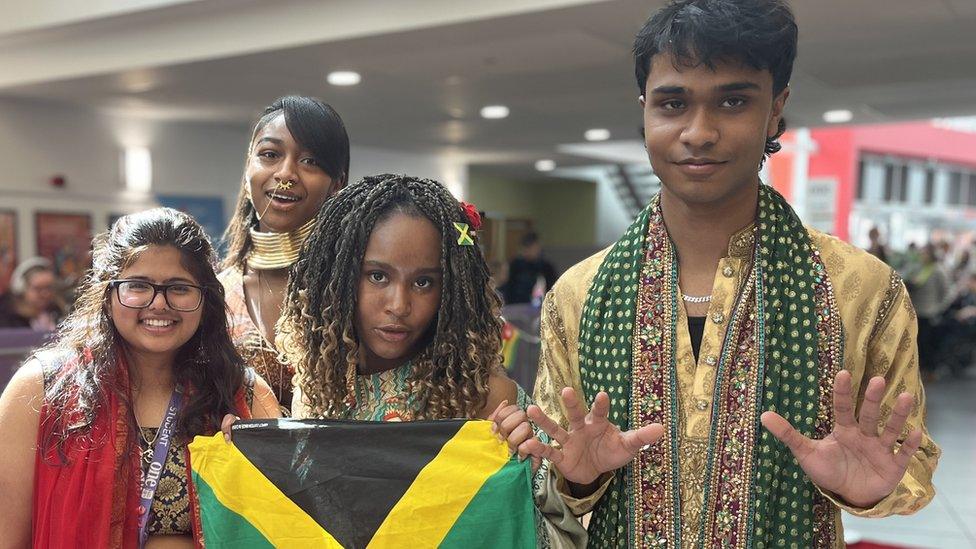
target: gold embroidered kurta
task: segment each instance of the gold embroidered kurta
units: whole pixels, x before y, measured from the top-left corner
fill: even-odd
[[[917,370],[916,317],[903,283],[889,267],[865,252],[828,235],[810,229],[811,241],[820,251],[836,295],[844,336],[843,366],[852,374],[859,412],[868,379],[879,374],[887,379],[887,387],[881,414],[886,422],[897,395],[905,391],[915,395],[916,406],[905,429],[922,427],[924,439],[899,486],[887,497],[870,509],[851,508],[833,494],[824,493],[837,507],[834,520],[837,534],[834,545],[844,547],[839,508],[859,516],[872,517],[914,513],[935,496],[931,480],[940,452],[924,429],[924,394]],[[676,372],[679,407],[679,443],[681,487],[682,539],[684,547],[693,547],[697,542],[698,526],[704,503],[705,472],[716,370],[728,322],[737,297],[751,266],[754,234],[751,227],[734,235],[717,269],[698,361],[694,358],[685,310],[678,307]],[[544,412],[566,426],[565,414],[557,397],[563,387],[571,387],[582,395],[578,357],[580,318],[590,285],[609,248],[594,255],[568,270],[545,298],[542,317],[542,351],[534,398]],[[609,475],[599,490],[585,499],[571,498],[561,478],[557,483],[564,499],[578,516],[589,511],[601,497],[609,482]]]

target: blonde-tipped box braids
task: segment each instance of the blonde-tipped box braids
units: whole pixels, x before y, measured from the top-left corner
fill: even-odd
[[[354,323],[361,266],[369,238],[375,225],[395,213],[424,217],[432,222],[441,234],[442,293],[440,306],[427,339],[428,343],[413,360],[408,385],[417,405],[417,419],[473,418],[487,403],[489,377],[501,368],[501,303],[491,284],[488,267],[479,246],[458,246],[455,222],[470,223],[458,201],[439,182],[402,175],[386,174],[366,177],[338,193],[325,206],[298,262],[293,267],[276,342],[285,359],[294,365],[309,417],[335,418],[344,416],[351,398],[349,381],[355,374],[359,359],[359,343]]]

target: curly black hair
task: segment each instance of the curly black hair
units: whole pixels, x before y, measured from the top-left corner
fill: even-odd
[[[402,175],[386,174],[367,177],[339,192],[325,207],[290,278],[286,306],[278,326],[277,346],[295,367],[310,417],[344,417],[351,397],[347,380],[359,363],[359,344],[354,321],[363,258],[373,227],[395,213],[427,218],[440,233],[442,286],[440,306],[427,337],[429,342],[413,360],[408,382],[417,407],[417,417],[434,419],[474,417],[487,403],[489,377],[501,367],[501,303],[491,284],[488,266],[479,245],[459,246],[455,223],[471,223],[457,200],[439,182]]]

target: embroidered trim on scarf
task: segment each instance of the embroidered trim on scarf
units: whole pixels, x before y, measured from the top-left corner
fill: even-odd
[[[611,395],[611,420],[630,429],[656,421],[666,426],[664,438],[619,472],[594,511],[590,532],[595,545],[681,547],[683,541],[701,546],[765,547],[781,542],[811,547],[829,547],[835,536],[831,506],[806,477],[789,451],[760,426],[759,415],[768,408],[786,416],[804,435],[826,437],[832,425],[832,383],[842,361],[843,341],[839,314],[822,259],[792,209],[778,193],[763,184],[759,192],[759,211],[751,272],[740,291],[722,347],[714,392],[705,486],[705,507],[695,540],[682,540],[680,497],[679,435],[675,356],[677,262],[656,197],[604,260],[589,292],[580,323],[580,366],[582,383],[588,400],[604,389]]]

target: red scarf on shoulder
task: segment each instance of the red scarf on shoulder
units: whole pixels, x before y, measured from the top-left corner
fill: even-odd
[[[72,548],[138,548],[139,465],[138,444],[129,445],[129,407],[111,391],[104,391],[104,403],[88,433],[70,436],[64,443],[61,456],[56,445],[41,451],[58,426],[54,411],[45,403],[41,409],[35,467],[32,531],[33,546],[51,549]],[[192,483],[189,483],[194,542],[199,548],[203,546],[196,496],[192,491]],[[242,418],[251,418],[243,388],[236,395],[234,413]],[[124,360],[119,358],[118,370],[124,391],[128,391],[127,369]],[[67,361],[56,376],[70,375],[78,366],[79,359]],[[187,467],[191,462],[186,455]]]

